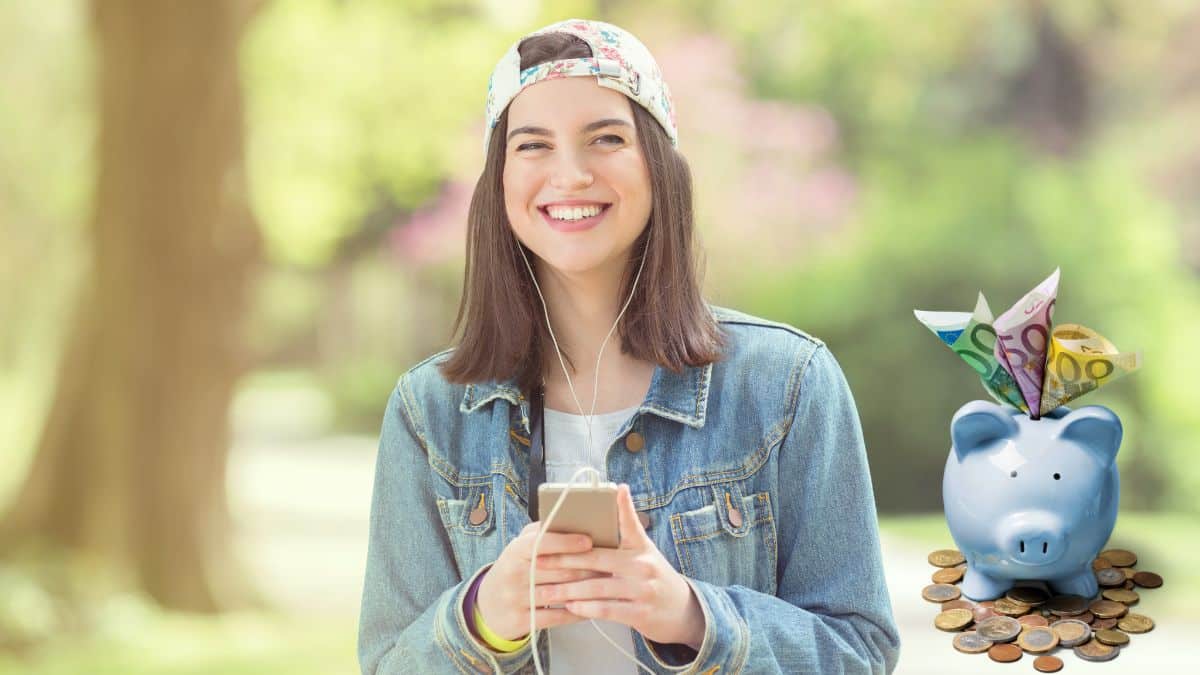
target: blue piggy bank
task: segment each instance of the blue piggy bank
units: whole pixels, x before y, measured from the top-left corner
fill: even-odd
[[[1044,581],[1054,593],[1094,597],[1099,589],[1091,564],[1109,538],[1115,524],[1119,498],[1119,476],[1115,460],[1122,438],[1122,426],[1117,416],[1105,406],[1090,405],[1073,411],[1063,405],[1036,421],[1017,409],[978,399],[961,406],[951,422],[952,447],[944,470],[943,499],[949,531],[968,564],[960,589],[963,595],[974,600],[994,599],[1004,594],[1018,579]]]

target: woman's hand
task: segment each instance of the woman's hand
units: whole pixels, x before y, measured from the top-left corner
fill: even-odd
[[[529,634],[529,573],[534,541],[540,527],[540,520],[527,525],[504,549],[491,568],[486,572],[478,590],[477,605],[488,628],[504,639],[519,640]],[[546,532],[539,545],[539,558],[548,553],[583,552],[592,550],[591,536]],[[535,615],[535,627],[540,630],[550,627],[575,623],[585,619],[564,609],[547,609],[545,605],[562,603],[539,602]],[[535,591],[543,585],[589,579],[608,575],[584,570],[567,570],[545,571],[538,570]]]
[[[637,517],[627,484],[620,484],[618,496],[618,509],[621,544],[618,549],[596,548],[582,552],[562,552],[551,555],[539,555],[537,574],[576,571],[606,572],[610,577],[538,585],[535,591],[535,604],[542,605],[564,603],[568,611],[576,616],[614,621],[630,626],[650,640],[664,644],[681,643],[698,650],[703,640],[705,621],[699,602],[687,581],[667,561],[645,531]]]

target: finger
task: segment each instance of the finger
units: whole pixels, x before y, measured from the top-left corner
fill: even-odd
[[[556,583],[564,583],[596,578],[612,578],[608,573],[589,570],[562,569],[558,570],[544,570],[540,569],[535,571],[535,584],[538,585]]]
[[[586,620],[585,618],[577,615],[565,609],[555,609],[539,608],[535,610],[535,625],[540,631],[551,627],[571,624]]]
[[[638,517],[636,509],[633,503],[630,489],[627,483],[623,483],[619,486],[618,497],[618,508],[621,548],[627,548],[641,546],[650,540]]]
[[[632,569],[630,565],[634,552],[624,549],[601,548],[592,549],[586,552],[576,553],[564,553],[539,557],[537,565],[538,569],[583,569],[599,571],[625,576],[636,575],[636,570]]]
[[[581,534],[574,534],[550,532],[541,533],[540,543],[537,539],[537,532],[524,534],[521,550],[525,559],[532,559],[534,552],[534,545],[537,544],[537,556],[552,554],[587,551],[592,549],[592,541],[589,535]]]
[[[566,610],[580,617],[613,621],[631,626],[640,621],[639,611],[641,604],[625,600],[576,600],[565,602]]]
[[[540,605],[558,604],[573,600],[596,600],[617,599],[630,600],[639,596],[641,582],[617,577],[600,578],[567,583],[542,585],[535,589],[535,604]]]

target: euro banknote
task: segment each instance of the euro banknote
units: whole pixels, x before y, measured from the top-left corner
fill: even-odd
[[[996,333],[992,325],[992,315],[984,296],[980,291],[974,312],[958,312],[913,310],[915,317],[937,336],[978,374],[982,383],[991,396],[1001,403],[1006,403],[1028,413],[1029,409],[1016,383],[995,356]]]

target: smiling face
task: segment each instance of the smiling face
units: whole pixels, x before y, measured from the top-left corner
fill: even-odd
[[[592,77],[567,77],[541,81],[523,90],[509,105],[503,177],[504,200],[508,220],[519,240],[544,261],[561,273],[579,275],[610,268],[623,269],[633,244],[649,222],[652,192],[650,178],[635,126],[630,101],[624,94],[600,86]],[[565,215],[553,205],[573,202],[606,205],[595,225],[582,230],[568,222],[556,228],[551,215]]]

